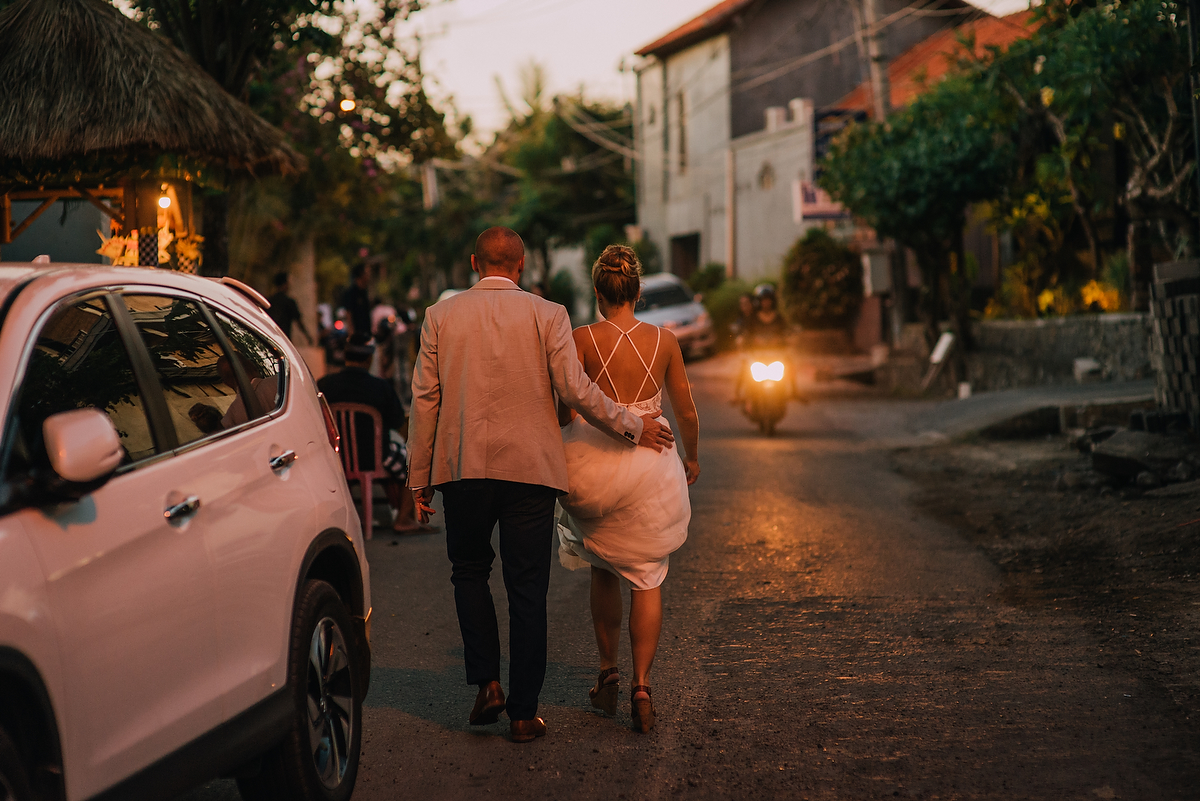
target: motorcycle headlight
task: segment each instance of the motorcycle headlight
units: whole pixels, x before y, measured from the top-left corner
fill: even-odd
[[[751,366],[751,374],[755,382],[773,381],[778,382],[783,379],[785,370],[784,364],[780,361],[775,361],[768,365],[761,362],[754,362]]]

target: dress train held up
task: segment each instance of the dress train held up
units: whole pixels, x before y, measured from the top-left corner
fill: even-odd
[[[685,471],[675,446],[659,452],[643,447],[627,447],[578,416],[562,430],[569,478],[569,494],[560,500],[565,510],[558,525],[560,562],[572,570],[589,565],[605,569],[627,579],[635,589],[652,589],[661,585],[668,571],[669,555],[685,543],[691,512]],[[661,424],[668,425],[661,412],[662,390],[661,386],[651,399],[630,403],[615,402],[638,415],[652,414]],[[659,349],[647,364],[626,331],[622,331],[600,374],[604,376],[622,338],[627,339],[646,368],[648,380],[654,383],[650,370]]]

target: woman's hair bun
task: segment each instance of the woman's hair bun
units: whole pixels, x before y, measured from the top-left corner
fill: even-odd
[[[605,301],[613,305],[622,305],[636,300],[640,293],[640,278],[642,271],[642,266],[635,251],[626,245],[610,244],[604,250],[594,264],[592,271],[593,282],[597,290]]]

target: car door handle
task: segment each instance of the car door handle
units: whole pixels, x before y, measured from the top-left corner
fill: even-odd
[[[164,511],[164,517],[169,521],[177,520],[195,512],[200,508],[201,504],[200,498],[196,496],[190,496],[181,502],[167,507]]]
[[[289,466],[297,460],[297,454],[292,450],[287,450],[281,454],[270,459],[269,463],[272,470],[280,470]]]

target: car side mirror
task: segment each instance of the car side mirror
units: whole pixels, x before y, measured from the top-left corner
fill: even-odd
[[[96,408],[84,408],[51,415],[43,422],[43,437],[50,464],[57,476],[73,485],[88,485],[88,491],[97,487],[109,478],[121,463],[125,453],[118,434],[106,412]]]

